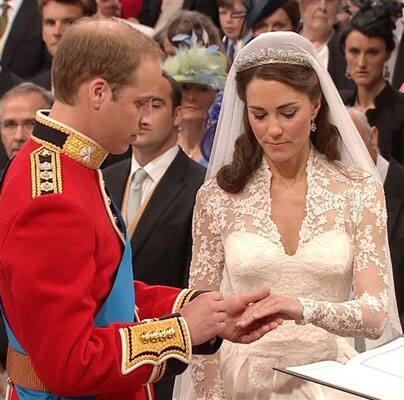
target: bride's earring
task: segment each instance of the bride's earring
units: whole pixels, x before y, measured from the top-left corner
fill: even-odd
[[[317,128],[317,127],[315,123],[314,119],[312,119],[311,124],[311,131],[312,133],[316,132]]]
[[[352,79],[351,75],[348,69],[348,67],[346,68],[345,77],[348,79]]]

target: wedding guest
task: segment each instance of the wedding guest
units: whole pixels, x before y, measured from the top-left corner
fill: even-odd
[[[390,4],[393,9],[393,20],[395,20],[395,28],[393,31],[393,35],[395,46],[393,50],[387,63],[388,77],[389,82],[393,88],[400,90],[401,86],[404,85],[404,20],[403,9],[404,3],[399,0],[391,0]]]
[[[254,37],[258,36],[260,33],[280,31],[293,31],[298,32],[300,27],[300,14],[299,5],[296,0],[280,0],[276,1],[270,0],[261,1],[257,4],[257,8],[252,10],[249,14],[249,24],[252,28],[252,33]]]
[[[386,198],[388,236],[394,276],[395,290],[397,301],[398,309],[402,326],[404,326],[404,167],[391,157],[389,161],[382,157],[378,149],[379,133],[377,127],[371,127],[364,113],[355,108],[349,108],[349,113],[363,140],[376,166],[383,184]]]
[[[189,157],[203,165],[206,165],[206,161],[203,157],[201,151],[201,141],[206,128],[206,123],[208,111],[214,100],[217,93],[224,88],[226,77],[227,61],[226,56],[216,48],[209,48],[197,46],[192,46],[190,49],[183,48],[173,57],[169,57],[164,64],[163,68],[174,77],[175,80],[181,84],[183,92],[182,107],[182,121],[178,139],[178,143],[184,151]]]
[[[53,97],[50,92],[30,82],[24,82],[14,87],[4,94],[0,101],[0,133],[1,141],[4,146],[7,156],[7,161],[13,158],[19,152],[22,147],[31,136],[35,120],[36,111],[40,109],[48,109],[52,105]],[[0,166],[0,172],[6,165]]]
[[[183,5],[183,0],[142,0],[141,10],[138,16],[138,21],[142,24],[146,25],[153,28],[155,32],[161,31],[166,25],[169,20],[180,10]]]
[[[26,81],[32,78],[42,70],[47,64],[48,60],[46,48],[41,36],[41,19],[37,1],[31,0],[6,0],[2,2],[1,10],[0,49],[1,65],[14,80]]]
[[[218,29],[207,16],[196,11],[187,11],[183,10],[179,12],[171,19],[162,33],[163,37],[163,49],[166,54],[170,56],[175,55],[178,49],[182,47],[189,47],[193,44],[199,44],[207,47],[213,45],[217,45],[222,51],[224,48],[220,37],[220,33]]]
[[[230,62],[233,62],[234,58],[238,52],[250,38],[247,32],[246,17],[249,10],[249,1],[243,0],[218,0],[220,27],[224,34],[223,42]]]
[[[379,147],[382,156],[388,159],[392,156],[400,163],[404,164],[404,95],[391,87],[384,74],[386,64],[394,47],[394,40],[392,32],[395,27],[390,9],[385,2],[379,5],[370,7],[366,6],[356,13],[347,25],[341,36],[341,45],[344,51],[347,62],[347,73],[355,84],[355,90],[344,92],[343,97],[346,104],[350,106],[354,106],[366,114],[370,125],[379,128]]]
[[[90,16],[96,13],[96,4],[94,0],[41,0],[39,4],[42,20],[42,37],[50,56],[49,62],[46,68],[32,80],[36,84],[48,90],[52,89],[51,68],[52,60],[55,54],[61,39],[68,28],[79,19],[85,16]]]
[[[183,0],[183,9],[186,10],[195,11],[203,14],[209,17],[213,22],[219,29],[219,18],[218,13],[217,0]]]
[[[122,161],[104,170],[103,175],[109,192],[124,216],[131,242],[132,252],[132,265],[136,270],[136,278],[148,284],[182,287],[187,287],[192,250],[192,240],[191,225],[196,193],[203,182],[205,170],[202,166],[187,157],[177,144],[178,134],[178,127],[181,121],[181,101],[182,93],[180,85],[164,71],[157,89],[150,89],[150,105],[140,118],[140,130],[132,144],[132,159]],[[156,384],[155,389],[156,400],[164,400],[172,397],[174,379],[170,378]]]
[[[345,77],[346,63],[343,53],[340,48],[338,27],[336,18],[341,6],[341,0],[301,0],[300,4],[302,20],[302,28],[300,32],[302,35],[311,41],[318,52],[320,60],[328,70],[338,90],[347,89],[353,89],[353,84]]]
[[[242,49],[231,68],[224,93],[223,108],[208,169],[209,179],[198,192],[194,216],[194,251],[191,264],[190,287],[205,290],[219,288],[228,294],[249,288],[269,286],[272,294],[262,302],[248,308],[239,327],[256,320],[270,321],[276,316],[284,318],[284,323],[274,331],[250,346],[238,346],[225,341],[219,355],[192,358],[193,391],[197,398],[212,399],[258,399],[337,398],[336,393],[331,389],[277,372],[272,369],[324,360],[346,361],[354,354],[353,337],[366,337],[366,345],[372,346],[389,339],[401,330],[393,291],[388,292],[393,282],[390,258],[386,258],[387,236],[383,188],[373,163],[313,45],[304,37],[292,32],[273,32],[261,34]],[[176,398],[192,398],[192,394],[181,393]],[[177,388],[186,387],[179,380]]]

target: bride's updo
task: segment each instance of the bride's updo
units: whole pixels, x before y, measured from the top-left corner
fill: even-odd
[[[340,137],[337,129],[328,120],[328,105],[322,94],[318,77],[310,65],[275,63],[273,64],[264,64],[237,72],[236,77],[238,95],[244,104],[244,131],[236,141],[232,162],[219,170],[217,176],[218,185],[227,192],[236,193],[243,190],[248,181],[261,164],[263,156],[263,151],[256,139],[248,120],[246,101],[246,90],[248,85],[252,80],[257,79],[277,81],[290,86],[296,90],[307,94],[312,102],[321,97],[321,106],[315,121],[317,129],[310,137],[313,146],[330,161],[340,160],[339,145]]]

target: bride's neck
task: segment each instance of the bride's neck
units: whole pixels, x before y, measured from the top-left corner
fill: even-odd
[[[306,180],[307,179],[306,175],[308,156],[309,158],[310,148],[307,149],[307,150],[284,162],[274,162],[269,159],[269,157],[266,157],[266,160],[271,171],[272,177],[272,184],[278,184],[287,186],[291,186]]]

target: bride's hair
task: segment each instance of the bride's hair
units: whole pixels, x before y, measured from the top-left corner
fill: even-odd
[[[245,104],[244,113],[244,131],[235,142],[235,148],[232,162],[219,170],[217,176],[218,185],[225,191],[231,193],[241,192],[262,161],[263,151],[256,139],[248,120],[246,104],[246,87],[253,79],[273,80],[286,84],[301,92],[308,94],[311,101],[322,97],[321,107],[315,120],[318,129],[310,137],[313,146],[330,161],[340,160],[339,148],[340,136],[337,129],[328,120],[328,105],[322,94],[319,82],[316,73],[310,66],[291,64],[266,64],[253,68],[247,69],[237,73],[236,78],[238,95]]]

